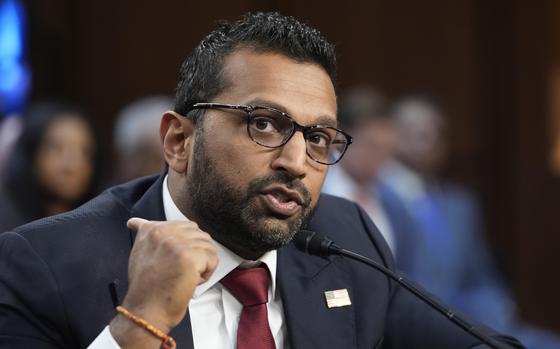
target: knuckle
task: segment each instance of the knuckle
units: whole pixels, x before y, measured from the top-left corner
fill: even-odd
[[[150,241],[156,243],[160,241],[162,237],[163,233],[162,233],[161,229],[156,226],[152,227],[148,232],[148,237]]]
[[[180,251],[177,247],[177,244],[174,238],[167,238],[166,239],[162,239],[160,242],[161,247],[165,253],[175,254]]]
[[[153,222],[151,226],[152,230],[158,230],[160,231],[165,229],[165,228],[168,224],[168,222],[165,222],[159,221],[157,222]]]
[[[199,227],[197,223],[193,221],[189,221],[185,223],[187,223],[187,226],[194,228],[197,228],[198,230]]]
[[[182,250],[178,250],[175,254],[176,254],[176,259],[178,264],[182,267],[187,267],[193,265],[193,255]]]
[[[213,243],[209,243],[206,249],[207,249],[208,253],[212,256],[216,256],[217,258],[218,252],[217,248]]]

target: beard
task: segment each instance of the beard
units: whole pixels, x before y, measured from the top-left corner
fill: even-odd
[[[314,209],[311,205],[311,195],[300,180],[285,171],[275,172],[268,176],[256,178],[250,181],[246,190],[237,189],[218,171],[212,158],[207,154],[204,144],[203,132],[199,132],[194,145],[191,172],[186,184],[187,202],[194,219],[201,229],[209,233],[214,239],[238,254],[244,251],[253,256],[260,255],[288,244],[299,230],[306,226],[312,215]],[[300,210],[292,216],[288,217],[280,216],[269,211],[262,203],[260,198],[262,190],[273,184],[281,184],[290,189],[298,191],[303,199]]]

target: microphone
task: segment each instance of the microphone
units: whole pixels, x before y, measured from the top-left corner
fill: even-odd
[[[306,230],[301,230],[294,236],[293,241],[294,245],[301,251],[308,254],[320,256],[341,255],[363,263],[378,270],[410,292],[457,325],[465,331],[471,334],[489,346],[496,349],[502,349],[505,347],[492,338],[483,333],[449,309],[442,305],[423,291],[412,284],[383,265],[371,259],[354,252],[345,249],[339,246],[327,237],[315,232]]]

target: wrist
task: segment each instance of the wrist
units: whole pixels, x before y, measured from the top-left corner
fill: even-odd
[[[127,304],[126,299],[123,303],[122,307],[131,313],[147,322],[164,333],[167,334],[178,324],[172,321],[166,313],[161,311],[161,307],[155,306],[138,306],[134,307]],[[129,317],[129,321],[134,322],[130,319]],[[126,319],[128,317],[122,316]],[[123,316],[122,312],[120,315]]]
[[[158,317],[151,312],[143,310],[135,310],[133,311],[120,306],[116,308],[119,313],[113,320],[110,325],[110,331],[113,337],[122,348],[158,348],[162,347],[168,349],[174,349],[176,345],[174,340],[168,335],[172,327],[165,325],[166,321],[160,321],[154,320]]]
[[[161,342],[159,339],[153,336],[144,329],[138,326],[119,313],[111,322],[109,328],[111,334],[114,339],[122,349],[131,348],[147,349],[151,348],[153,349],[160,348]]]

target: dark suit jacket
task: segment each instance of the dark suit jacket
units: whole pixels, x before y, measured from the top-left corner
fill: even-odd
[[[0,232],[3,232],[32,221],[33,220],[39,218],[29,214],[25,212],[21,208],[17,206],[12,197],[4,188],[0,188]]]
[[[116,314],[114,307],[123,299],[127,289],[127,267],[129,254],[135,237],[126,227],[125,221],[133,215],[153,220],[163,220],[162,178],[148,177],[112,188],[85,205],[69,213],[37,221],[0,235],[0,348],[72,348],[87,347]],[[338,257],[316,257],[303,254],[290,244],[278,251],[278,282],[283,302],[291,348],[470,348],[476,346],[476,340],[411,296],[382,274],[349,260]],[[389,249],[373,224],[356,204],[323,194],[309,228],[329,236],[342,245],[377,260],[390,268],[395,268]],[[329,309],[326,305],[324,291],[347,288],[352,302],[351,306]],[[171,333],[180,348],[192,348],[190,320],[187,316]],[[496,337],[515,345],[514,340],[487,331]]]
[[[376,190],[379,201],[386,213],[393,230],[394,237],[396,248],[396,265],[400,272],[412,270],[414,266],[422,263],[415,252],[423,244],[422,237],[417,225],[405,206],[402,201],[392,189],[383,183],[376,184]]]

